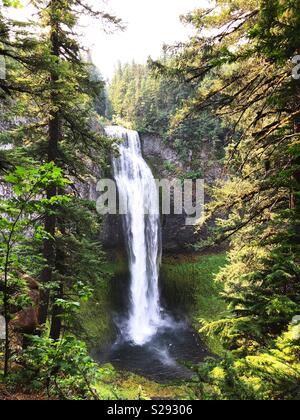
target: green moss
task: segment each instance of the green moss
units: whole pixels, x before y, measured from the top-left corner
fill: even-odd
[[[113,262],[108,262],[103,265],[103,279],[98,282],[94,287],[94,293],[92,298],[87,302],[82,303],[80,312],[77,318],[76,327],[79,336],[88,344],[90,348],[105,346],[114,339],[115,329],[111,316],[112,311],[111,304],[111,281],[114,276],[118,276],[127,272],[128,268],[125,260],[121,258]]]
[[[224,300],[221,296],[223,289],[223,285],[215,280],[215,277],[221,268],[225,266],[227,261],[225,252],[219,254],[198,256],[196,260],[189,262],[183,261],[170,263],[168,262],[163,264],[161,273],[163,293],[172,301],[186,313],[188,314],[194,325],[199,330],[201,326],[201,320],[208,321],[217,320],[224,317],[227,311],[227,306]],[[221,343],[216,337],[205,337],[206,342],[210,350],[216,354],[223,354],[223,349]]]
[[[158,179],[161,177],[162,173],[163,164],[163,160],[158,157],[147,157],[146,159],[147,163],[151,170],[155,178]]]
[[[195,395],[192,386],[185,383],[163,385],[131,373],[123,372],[118,372],[110,365],[106,365],[100,368],[101,381],[95,387],[103,399],[116,400],[114,399],[131,400],[136,400],[147,399],[151,400],[158,399],[185,400],[195,399]]]
[[[125,374],[121,375],[118,381],[118,385],[122,390],[125,399],[133,400],[138,399],[165,399],[180,400],[193,399],[194,394],[192,390],[186,383],[170,385],[163,385],[158,383],[141,377],[133,374],[127,373],[129,374]]]
[[[109,282],[101,281],[96,286],[93,298],[89,301],[82,304],[80,312],[78,316],[79,329],[81,337],[86,341],[91,348],[100,344],[105,344],[113,339],[114,329],[111,317],[109,293],[110,285],[109,287]]]
[[[112,276],[118,276],[124,274],[126,274],[128,271],[128,266],[127,261],[123,258],[119,258],[115,261],[111,261],[106,263],[103,267],[103,269],[104,271]]]

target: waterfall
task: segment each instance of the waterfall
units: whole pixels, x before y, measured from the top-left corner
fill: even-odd
[[[125,330],[128,340],[137,345],[142,345],[148,342],[157,331],[162,322],[158,279],[159,275],[159,267],[161,256],[161,235],[159,209],[159,200],[157,188],[152,172],[142,156],[140,139],[138,133],[121,127],[111,126],[106,128],[106,133],[109,137],[124,139],[119,146],[119,157],[113,158],[114,177],[118,187],[119,198],[127,210],[123,218],[123,228],[127,246],[131,279],[130,286],[130,308]]]

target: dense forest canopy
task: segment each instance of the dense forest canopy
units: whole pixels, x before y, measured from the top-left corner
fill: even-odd
[[[295,59],[300,53],[300,0],[216,0],[212,8],[198,9],[181,19],[193,27],[193,33],[187,41],[175,46],[166,46],[160,60],[149,60],[148,64],[120,64],[109,86],[105,87],[102,77],[89,61],[76,35],[79,20],[84,14],[121,29],[121,20],[95,8],[86,0],[34,0],[38,21],[28,23],[16,22],[3,12],[7,6],[17,6],[19,2],[5,0],[0,13],[0,66],[5,58],[6,78],[0,78],[0,232],[0,313],[5,319],[5,338],[0,359],[1,382],[7,386],[45,392],[49,398],[74,399],[105,399],[103,372],[88,354],[86,343],[78,339],[78,312],[92,297],[98,285],[109,281],[110,274],[104,269],[106,257],[98,234],[103,221],[96,211],[95,203],[85,198],[79,186],[90,182],[91,168],[108,169],[115,145],[104,133],[103,122],[120,124],[146,134],[155,134],[176,151],[182,163],[198,173],[203,143],[207,143],[224,168],[225,175],[210,187],[205,224],[217,219],[209,239],[192,247],[196,256],[204,248],[224,242],[229,245],[227,263],[214,280],[218,287],[218,300],[226,303],[218,315],[210,319],[196,319],[201,336],[218,341],[218,355],[195,367],[196,378],[193,382],[194,397],[198,399],[241,400],[298,400],[300,396],[300,337],[299,326],[300,304],[300,81],[295,72]],[[29,308],[35,308],[35,323],[19,332],[20,343],[14,343],[16,316]]]
[[[176,149],[184,162],[191,160],[192,155],[195,162],[201,149],[201,142],[207,139],[210,143],[210,148],[221,155],[226,140],[227,128],[218,117],[214,116],[209,108],[173,127],[172,121],[179,108],[192,94],[195,86],[185,83],[179,79],[155,74],[148,66],[131,63],[123,66],[119,65],[109,87],[109,98],[111,106],[111,116],[113,120],[124,125],[128,125],[142,133],[158,134]]]

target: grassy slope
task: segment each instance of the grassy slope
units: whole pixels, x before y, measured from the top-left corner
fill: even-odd
[[[131,373],[123,372],[117,372],[111,365],[107,365],[100,368],[102,378],[102,382],[97,385],[96,389],[103,399],[116,400],[154,400],[158,399],[167,400],[186,400],[195,399],[195,395],[192,384],[182,383],[163,385]]]
[[[201,325],[201,320],[208,321],[217,320],[226,314],[226,304],[220,295],[223,290],[223,285],[215,281],[215,276],[221,268],[225,266],[227,261],[225,253],[206,255],[199,256],[192,261],[182,261],[176,262],[167,260],[163,265],[162,270],[162,276],[164,284],[165,293],[179,295],[181,300],[179,303],[188,313],[196,329],[200,329]],[[208,346],[211,351],[217,354],[222,354],[222,347],[217,339],[213,337],[205,337]]]
[[[82,302],[77,321],[77,325],[79,337],[85,340],[91,348],[96,347],[99,342],[105,344],[110,342],[113,338],[114,332],[114,328],[111,317],[111,301],[110,292],[111,294],[110,282],[112,277],[127,270],[127,266],[124,260],[121,259],[115,263],[109,262],[103,266],[103,278],[95,288],[93,297],[87,302]]]

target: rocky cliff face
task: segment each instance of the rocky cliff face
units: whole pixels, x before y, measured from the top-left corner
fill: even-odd
[[[166,179],[171,180],[182,177],[189,169],[182,164],[176,151],[164,143],[160,137],[155,135],[141,135],[141,139],[144,159],[145,158],[152,170],[156,179]],[[183,210],[183,215],[170,214],[162,216],[162,229],[163,251],[166,253],[171,253],[182,252],[188,246],[197,242],[202,239],[207,239],[208,233],[207,228],[203,228],[200,232],[196,232],[194,226],[186,226],[186,217]],[[125,247],[122,230],[122,222],[120,216],[107,216],[101,234],[101,240],[105,247],[109,249],[125,249]],[[212,181],[223,176],[221,167],[217,162],[213,164],[209,155],[209,151],[203,150],[202,154],[203,164],[203,175],[208,182]],[[207,195],[206,200],[210,200]]]
[[[141,138],[144,158],[148,163],[152,170],[156,179],[166,179],[171,181],[177,177],[178,173],[186,171],[178,156],[175,150],[164,143],[160,137],[153,135],[142,135]],[[186,221],[184,212],[180,215],[172,214],[162,216],[162,228],[163,252],[173,252],[182,251],[189,243],[196,241],[194,234],[194,226],[186,226],[185,221]]]
[[[163,172],[164,167],[163,165],[165,162],[169,162],[179,168],[183,169],[183,166],[175,150],[170,147],[164,143],[160,137],[155,135],[140,135],[141,139],[144,158],[149,161],[153,159],[157,160],[161,165],[161,172]]]

